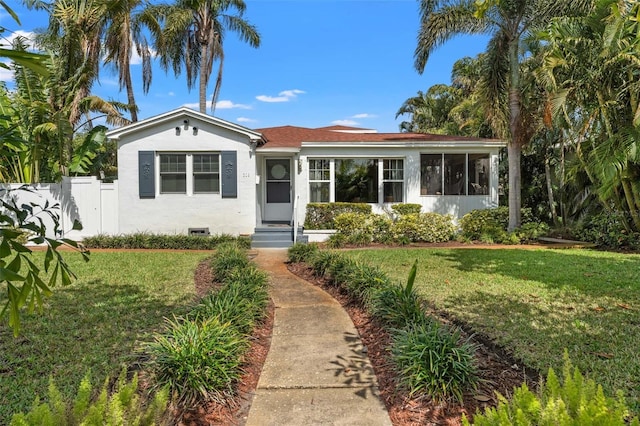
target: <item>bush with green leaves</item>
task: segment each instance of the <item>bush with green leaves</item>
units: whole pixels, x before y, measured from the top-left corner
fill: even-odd
[[[459,222],[460,228],[460,235],[462,239],[470,241],[479,241],[487,243],[519,243],[521,238],[517,233],[508,233],[507,231],[509,216],[508,207],[503,206],[493,209],[483,209],[473,210],[462,217]],[[524,208],[521,210],[523,231],[522,236],[527,239],[536,234],[536,229],[543,230],[543,225],[537,226],[527,225],[531,223],[535,223],[530,208]]]
[[[250,248],[250,238],[242,236],[238,237],[227,234],[223,234],[203,236],[176,234],[172,235],[147,233],[134,233],[132,234],[110,235],[100,235],[84,238],[83,243],[87,248],[106,249],[163,249],[186,250],[214,250],[220,245],[226,243],[236,243],[243,248]]]
[[[391,356],[392,362],[399,375],[399,385],[406,389],[411,396],[422,395],[428,395],[437,401],[454,399],[461,402],[464,392],[476,388],[478,380],[478,369],[474,358],[475,348],[468,342],[463,342],[459,331],[455,329],[450,329],[434,321],[424,321],[393,332],[392,339]]]
[[[18,194],[23,193],[37,194],[28,185],[15,189],[0,189],[0,282],[6,289],[6,302],[0,313],[0,318],[9,313],[9,325],[16,337],[20,330],[20,310],[26,306],[30,314],[35,308],[42,309],[43,298],[52,295],[51,289],[58,284],[65,286],[70,284],[76,277],[64,260],[57,248],[65,246],[79,252],[85,261],[89,261],[89,251],[75,241],[65,238],[51,238],[48,234],[59,235],[63,233],[60,225],[59,204],[50,204],[47,200],[43,206],[33,202],[19,204]],[[24,244],[45,245],[46,251],[42,265],[37,265],[31,256],[32,250]],[[73,225],[73,230],[82,230],[81,224],[76,220]],[[53,228],[48,231],[46,223],[52,224]],[[45,283],[43,276],[48,274],[49,279]]]
[[[345,256],[344,260],[336,262],[328,269],[335,282],[351,296],[367,305],[369,304],[375,294],[390,285],[390,280],[386,274],[379,268],[369,265],[361,261],[354,260]]]
[[[346,237],[347,244],[364,245],[370,244],[373,238],[372,214],[355,213],[349,212],[337,215],[334,220],[336,231],[340,234]]]
[[[233,385],[240,377],[242,356],[248,347],[248,340],[229,322],[222,322],[215,317],[203,319],[186,319],[176,318],[167,320],[165,333],[156,335],[154,341],[148,344],[146,349],[150,356],[150,368],[154,374],[154,378],[158,386],[168,386],[172,393],[173,398],[181,407],[192,408],[197,402],[213,400],[222,402],[233,394]]]
[[[327,279],[329,274],[329,269],[334,262],[342,258],[344,256],[336,251],[324,250],[320,250],[316,255],[311,258],[311,265],[313,269],[316,276],[325,277],[326,275]]]
[[[640,233],[629,232],[624,225],[630,221],[621,213],[603,212],[602,213],[591,215],[584,219],[574,230],[575,237],[583,241],[594,243],[600,247],[617,248],[627,247],[633,249],[640,249]]]
[[[615,398],[605,396],[601,387],[592,380],[584,378],[577,368],[573,368],[566,351],[562,377],[557,377],[553,369],[549,369],[546,380],[541,385],[538,393],[531,392],[526,383],[514,390],[513,396],[509,399],[499,395],[498,406],[486,408],[483,413],[477,413],[473,418],[473,424],[477,426],[510,425],[553,425],[563,426],[567,425],[594,426],[640,426],[640,420],[636,417],[632,417],[621,393]],[[468,426],[472,423],[465,416],[462,423]]]
[[[142,398],[138,385],[138,377],[135,373],[130,381],[126,379],[126,370],[123,369],[111,393],[109,393],[109,381],[106,380],[97,398],[93,399],[93,390],[88,373],[81,383],[74,401],[70,403],[64,401],[52,378],[50,379],[47,402],[40,402],[37,398],[29,412],[16,414],[12,417],[11,426],[38,426],[42,425],[69,426],[81,425],[92,426],[115,425],[135,425],[144,426],[168,424],[165,414],[168,406],[168,392],[166,388],[160,389],[152,398]]]
[[[407,240],[411,242],[430,242],[428,243],[450,241],[454,236],[456,231],[451,215],[441,215],[437,213],[424,213],[420,214],[406,214],[400,217],[393,225],[391,230],[394,240],[399,242],[403,242]]]
[[[296,243],[288,249],[288,261],[292,263],[308,262],[319,250],[317,243],[311,243],[307,244],[301,243]]]
[[[323,230],[324,229],[335,229],[335,225],[334,220],[336,216],[342,213],[354,213],[371,214],[372,209],[371,205],[364,203],[349,203],[337,202],[335,203],[308,203],[306,209],[306,216],[304,224],[305,229]]]
[[[377,243],[388,244],[393,242],[393,233],[392,235],[393,220],[389,216],[385,215],[373,215],[371,219],[372,237],[373,241]]]
[[[400,216],[408,214],[421,214],[422,204],[406,203],[400,203],[398,204],[394,204],[390,207],[396,214]]]

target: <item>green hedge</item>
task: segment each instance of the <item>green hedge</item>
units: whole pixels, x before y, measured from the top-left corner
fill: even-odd
[[[306,210],[306,216],[304,224],[305,229],[321,230],[326,229],[335,229],[335,225],[334,220],[336,216],[342,213],[352,213],[371,214],[372,210],[371,205],[364,203],[308,203]]]
[[[414,214],[421,214],[422,205],[418,204],[410,203],[400,203],[398,204],[393,204],[390,208],[399,215]]]
[[[522,226],[513,232],[507,232],[509,217],[508,207],[504,206],[493,209],[483,209],[473,210],[465,215],[460,220],[460,235],[461,239],[471,241],[478,241],[489,243],[517,244],[525,241],[532,240],[547,233],[549,229],[548,225],[541,223],[535,221],[530,208],[525,208],[521,210],[522,218]]]
[[[247,237],[238,237],[227,234],[204,236],[185,235],[177,234],[173,235],[146,233],[133,233],[135,234],[107,235],[101,235],[84,238],[83,243],[85,247],[92,249],[163,249],[186,250],[214,250],[221,244],[231,242],[237,242],[242,248],[250,248],[250,239]]]

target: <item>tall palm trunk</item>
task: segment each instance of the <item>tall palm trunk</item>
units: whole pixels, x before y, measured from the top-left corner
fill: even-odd
[[[207,50],[208,46],[204,43],[201,43],[200,50],[201,48],[201,53],[200,57],[201,59],[199,73],[199,109],[202,114],[206,113],[206,103],[207,97],[206,92],[208,79],[207,68],[205,60],[208,56],[207,55]]]
[[[521,225],[521,155],[522,149],[519,131],[519,124],[521,111],[520,90],[520,82],[518,52],[518,38],[514,38],[509,41],[509,58],[510,76],[509,99],[509,126],[511,135],[511,139],[508,145],[509,183],[509,217],[508,230],[512,231]]]
[[[137,122],[138,120],[137,107],[135,101],[133,85],[130,72],[127,72],[125,76],[125,86],[126,86],[129,110],[131,114],[131,118],[132,122]]]

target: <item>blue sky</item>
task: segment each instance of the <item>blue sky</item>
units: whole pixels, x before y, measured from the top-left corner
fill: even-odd
[[[245,18],[258,28],[262,41],[258,50],[240,42],[233,33],[226,33],[224,78],[215,116],[252,128],[290,125],[317,127],[339,124],[372,128],[382,132],[397,132],[401,118],[396,119],[395,114],[404,100],[437,83],[449,83],[452,63],[465,56],[474,56],[485,49],[487,39],[483,37],[459,37],[448,42],[433,53],[422,76],[412,66],[419,21],[418,0],[246,0],[247,8]],[[140,109],[140,118],[145,118],[185,105],[197,108],[198,96],[197,87],[189,93],[184,76],[166,74],[157,64],[153,70],[153,81],[148,95],[142,95],[139,65],[134,65],[132,71],[138,91],[136,99]],[[19,28],[8,16],[0,16],[0,24],[10,30],[30,31],[46,25],[46,17],[10,3],[23,22]],[[106,99],[126,100],[126,93],[118,90],[116,74],[107,69],[101,72],[100,83],[94,87],[94,92]],[[8,80],[7,74],[0,74],[3,80]],[[209,94],[214,86],[210,83]]]

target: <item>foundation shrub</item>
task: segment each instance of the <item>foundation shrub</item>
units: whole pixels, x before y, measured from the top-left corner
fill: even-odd
[[[503,206],[493,209],[483,209],[473,210],[465,215],[460,220],[460,234],[462,239],[469,241],[479,241],[489,243],[519,243],[521,238],[528,239],[538,231],[542,231],[545,227],[535,222],[530,208],[525,208],[521,210],[522,220],[522,235],[518,235],[516,231],[515,236],[507,232],[509,214],[507,206]],[[528,225],[532,223],[536,225]]]
[[[84,238],[83,243],[87,248],[102,249],[163,249],[186,250],[214,250],[221,244],[233,242],[237,243],[241,248],[250,248],[250,241],[248,237],[238,237],[226,234],[222,234],[206,236],[180,235],[168,235],[148,233],[135,233],[133,234],[124,234],[112,236],[108,235],[100,235]]]
[[[317,243],[302,244],[304,243],[296,243],[288,249],[288,260],[290,263],[309,262],[312,257],[317,254],[319,249]]]
[[[373,215],[371,221],[372,233],[372,237],[373,241],[384,244],[388,244],[393,242],[393,236],[392,231],[393,223],[392,219],[385,215]]]
[[[392,232],[394,239],[401,242],[407,240],[411,242],[430,242],[428,243],[449,241],[455,236],[455,228],[451,215],[442,215],[435,213],[423,213],[421,214],[406,214],[398,218],[392,227]]]
[[[352,213],[371,214],[371,205],[364,203],[342,203],[311,203],[307,204],[305,221],[304,224],[305,229],[312,229],[316,230],[327,229],[335,229],[335,225],[334,220],[337,215],[344,213]]]
[[[420,204],[408,203],[402,203],[398,204],[392,204],[391,208],[397,215],[401,216],[409,214],[420,214],[422,207]]]
[[[399,375],[399,384],[409,392],[411,396],[420,395],[429,396],[437,401],[453,400],[462,401],[464,392],[476,387],[478,380],[478,371],[474,357],[475,347],[469,343],[462,341],[460,333],[457,329],[450,329],[434,321],[426,321],[393,332],[391,354],[392,362]]]
[[[97,397],[93,398],[94,390],[87,374],[81,382],[74,400],[70,402],[64,401],[53,379],[50,379],[47,402],[41,402],[37,398],[30,411],[26,413],[18,413],[13,416],[10,425],[15,426],[48,425],[64,426],[83,425],[91,426],[110,425],[137,425],[142,426],[168,424],[165,414],[168,404],[168,389],[161,389],[148,399],[141,397],[141,393],[138,387],[138,378],[136,373],[129,381],[126,377],[126,370],[123,370],[115,384],[113,391],[109,393],[109,380],[105,381]]]
[[[621,393],[615,398],[605,396],[601,386],[597,385],[593,380],[585,379],[577,368],[573,368],[565,350],[565,361],[561,377],[557,377],[553,369],[549,369],[545,382],[541,385],[538,393],[534,393],[527,387],[526,383],[514,390],[513,395],[510,399],[498,394],[499,402],[497,407],[486,408],[482,413],[478,412],[473,418],[473,424],[477,426],[506,425],[557,425],[561,426],[570,425],[593,426],[607,425],[611,426],[640,425],[638,418],[631,418],[630,412]],[[463,417],[463,425],[472,425],[467,418]]]

